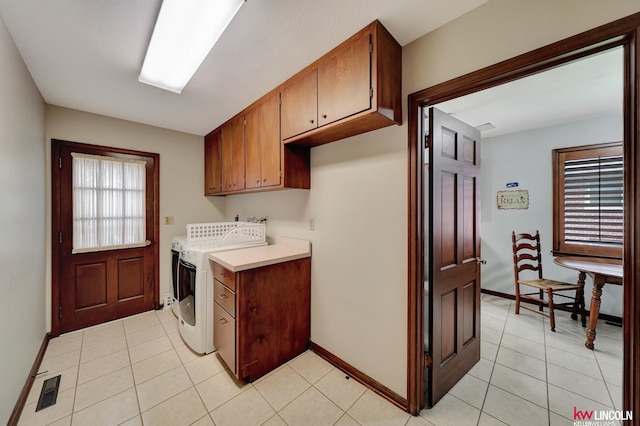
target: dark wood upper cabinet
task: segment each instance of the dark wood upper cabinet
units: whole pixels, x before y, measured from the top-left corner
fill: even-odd
[[[282,138],[287,139],[313,129],[317,128],[318,122],[317,116],[318,112],[318,106],[317,91],[318,73],[317,69],[313,69],[307,72],[299,74],[289,80],[281,89],[282,105],[282,116],[281,120],[282,128]]]
[[[244,129],[244,115],[238,115],[222,126],[220,138],[221,138],[222,184],[223,192],[235,191],[244,189],[245,162]]]
[[[279,99],[276,92],[269,96],[265,97],[261,103],[246,111],[245,118],[246,160],[246,189],[280,185],[281,180],[280,121]]]
[[[204,153],[205,171],[205,195],[215,195],[222,192],[222,185],[221,174],[222,174],[220,130],[217,129],[205,136],[205,149]]]
[[[287,81],[282,85],[282,139],[285,144],[293,143],[308,146],[315,146],[352,136],[401,122],[401,47],[379,21],[375,21]]]
[[[361,32],[358,36],[337,48],[318,67],[318,125],[323,126],[371,108],[372,87],[371,80],[371,32]]]
[[[280,91],[273,91],[206,136],[205,137],[205,195],[223,195],[289,188],[310,189],[310,153],[308,147],[282,145],[280,133]],[[215,179],[212,175],[217,173],[220,177],[219,191],[209,190],[209,182]],[[216,139],[218,143],[218,151],[213,145]]]
[[[331,51],[255,102],[233,118],[205,137],[205,158],[205,187],[205,195],[221,195],[287,188],[310,189],[310,147],[323,144],[395,124],[401,124],[401,61],[401,47],[380,22],[376,20]],[[221,191],[215,191],[215,165],[219,156]],[[211,141],[219,129],[219,153]]]

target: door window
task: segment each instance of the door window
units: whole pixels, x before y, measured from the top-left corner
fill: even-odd
[[[73,163],[73,189],[72,193],[73,205],[73,253],[79,253],[146,246],[145,185],[146,177],[145,162],[105,156],[72,153]]]

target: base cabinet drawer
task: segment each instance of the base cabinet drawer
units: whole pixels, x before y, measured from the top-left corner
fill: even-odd
[[[215,280],[217,280],[234,292],[236,288],[235,279],[235,274],[222,266],[214,262],[213,265],[213,272]]]
[[[223,359],[231,371],[236,375],[236,342],[235,319],[217,303],[214,303],[214,345],[216,348],[218,353]]]
[[[235,318],[235,294],[221,283],[217,280],[214,280],[214,301],[227,311],[231,316]]]

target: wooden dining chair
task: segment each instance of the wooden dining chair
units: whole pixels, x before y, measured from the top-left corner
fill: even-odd
[[[522,301],[538,304],[538,310],[523,305],[522,308],[540,314],[549,318],[551,331],[555,332],[555,307],[572,305],[572,319],[577,319],[577,314],[580,313],[583,327],[586,323],[583,285],[563,282],[548,279],[543,277],[540,237],[538,230],[535,235],[524,233],[517,234],[512,231],[512,242],[514,269],[514,275],[516,299],[515,313],[519,314]],[[526,269],[537,273],[537,278],[525,279],[521,277]],[[521,286],[528,286],[538,290],[531,293],[523,293],[519,290]],[[554,295],[571,300],[563,303],[554,302]],[[548,306],[548,313],[544,313],[544,306]],[[563,294],[567,292],[573,292],[573,295]]]

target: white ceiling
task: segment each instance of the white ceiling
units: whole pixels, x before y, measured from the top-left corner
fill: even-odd
[[[494,124],[495,129],[481,132],[483,138],[490,137],[597,117],[605,114],[622,113],[623,107],[623,48],[619,47],[547,71],[489,89],[438,104],[436,107],[473,126],[479,126],[486,123]]]
[[[138,76],[162,0],[0,0],[0,14],[46,103],[200,135],[204,135],[310,63],[374,20],[378,18],[402,46],[478,6],[487,0],[248,0],[181,94],[170,93],[138,82]]]

